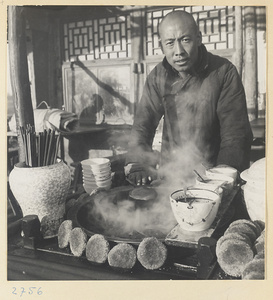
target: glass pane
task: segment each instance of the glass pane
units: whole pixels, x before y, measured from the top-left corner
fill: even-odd
[[[95,81],[89,76],[88,76],[84,70],[75,67],[71,72],[68,72],[67,88],[68,94],[68,100],[72,108],[72,112],[74,112],[80,117],[81,121],[87,118],[87,114],[84,110],[86,111],[88,107],[92,106],[92,95],[97,93],[97,85]]]
[[[130,66],[112,66],[110,67],[101,67],[98,71],[98,77],[99,83],[98,88],[98,92],[100,96],[103,100],[104,111],[105,117],[105,122],[109,124],[133,124],[133,99],[131,99],[131,85]]]
[[[132,90],[133,84],[131,81],[131,66],[129,65],[99,66],[94,67],[80,66],[74,65],[73,69],[69,69],[67,72],[67,80],[65,84],[67,92],[66,103],[66,109],[75,113],[79,116],[81,124],[97,124],[106,123],[116,125],[133,123],[134,103]]]

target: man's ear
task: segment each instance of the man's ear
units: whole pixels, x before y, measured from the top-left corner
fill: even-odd
[[[161,40],[159,38],[159,42],[158,40],[160,48],[163,54],[164,54],[164,53]]]
[[[201,46],[202,42],[202,34],[200,30],[197,36],[198,42],[198,46]]]

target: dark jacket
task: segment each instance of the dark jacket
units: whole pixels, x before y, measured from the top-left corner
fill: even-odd
[[[162,163],[170,158],[170,151],[184,146],[190,142],[195,144],[203,154],[204,161],[212,165],[227,164],[241,171],[248,167],[252,140],[252,133],[248,118],[244,88],[235,66],[226,59],[207,52],[203,44],[199,49],[199,57],[198,68],[194,74],[189,74],[183,80],[179,75],[168,63],[166,58],[153,69],[147,78],[141,99],[137,107],[130,142],[130,149],[127,156],[127,163],[136,162],[154,164],[152,146],[155,131],[162,116],[164,116],[164,121],[162,143]]]

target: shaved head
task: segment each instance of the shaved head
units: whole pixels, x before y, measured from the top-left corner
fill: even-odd
[[[158,28],[160,39],[160,45],[163,52],[168,62],[175,70],[179,72],[181,76],[185,76],[188,73],[193,71],[196,66],[198,58],[199,48],[202,43],[202,36],[194,19],[191,14],[184,11],[173,11],[165,16],[160,23]]]
[[[160,38],[162,33],[162,29],[165,25],[168,26],[171,22],[171,24],[183,20],[183,22],[188,26],[186,27],[193,29],[198,35],[199,30],[197,25],[192,15],[185,11],[175,11],[168,13],[161,21],[159,24],[158,31]]]

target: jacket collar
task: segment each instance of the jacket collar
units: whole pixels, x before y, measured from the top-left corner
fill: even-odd
[[[208,53],[206,48],[203,43],[199,48],[198,60],[197,64],[197,68],[195,72],[195,75],[200,75],[207,69],[208,65]],[[172,74],[176,76],[179,76],[179,74],[177,70],[173,69],[173,68],[168,62],[165,56],[162,63],[167,72]]]

